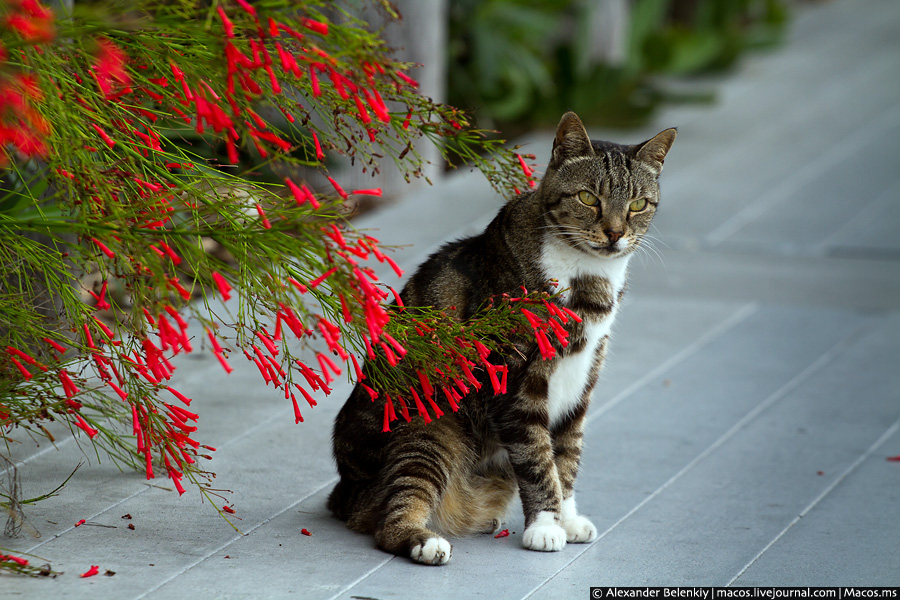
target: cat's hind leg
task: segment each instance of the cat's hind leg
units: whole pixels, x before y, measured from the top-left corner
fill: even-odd
[[[437,505],[449,482],[451,464],[455,449],[451,435],[436,435],[438,430],[444,428],[435,423],[426,431],[424,426],[417,431],[407,431],[392,449],[389,465],[382,474],[384,485],[382,492],[383,519],[375,535],[376,544],[384,550],[402,556],[408,556],[417,562],[430,565],[442,565],[450,560],[452,547],[448,541],[428,528],[428,524]]]

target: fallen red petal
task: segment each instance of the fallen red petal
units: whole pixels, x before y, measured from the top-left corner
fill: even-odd
[[[81,578],[85,578],[94,576],[98,574],[99,570],[99,566],[93,565],[92,565],[88,571],[80,575]]]
[[[504,529],[496,534],[496,535],[493,537],[498,538],[508,537],[510,534],[508,529]]]

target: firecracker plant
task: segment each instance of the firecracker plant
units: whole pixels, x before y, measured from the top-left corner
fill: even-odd
[[[170,385],[176,354],[211,351],[228,373],[234,361],[253,361],[266,385],[292,405],[297,423],[339,376],[368,381],[374,410],[384,410],[385,432],[396,418],[436,418],[458,407],[469,389],[487,382],[500,394],[506,386],[506,369],[488,358],[516,330],[534,335],[545,358],[566,341],[560,323],[577,316],[560,312],[540,294],[524,292],[521,298],[500,298],[464,327],[439,311],[400,307],[394,288],[379,282],[371,265],[385,262],[402,275],[377,238],[349,226],[343,204],[352,195],[380,195],[380,189],[345,189],[328,173],[329,157],[344,155],[359,168],[374,173],[390,160],[410,179],[421,175],[422,159],[414,146],[422,137],[479,167],[502,194],[536,184],[526,159],[475,130],[462,112],[418,95],[414,65],[393,60],[383,40],[360,20],[327,2],[287,0],[214,0],[205,7],[190,0],[138,1],[121,10],[95,7],[59,17],[36,0],[8,0],[0,5],[0,341],[0,456],[18,436],[53,437],[48,423],[61,424],[117,461],[146,472],[147,478],[166,476],[181,495],[188,481],[227,519],[227,509],[201,463],[216,450],[194,437],[198,417],[189,398]],[[2,553],[0,568],[35,574],[27,559]],[[11,513],[21,508],[13,494],[0,499]],[[309,173],[320,173],[329,186],[315,190]],[[387,15],[397,17],[387,1],[375,2]],[[366,376],[359,367],[362,358],[370,360]]]

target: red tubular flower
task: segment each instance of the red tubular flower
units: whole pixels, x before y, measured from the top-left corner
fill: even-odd
[[[424,420],[425,424],[429,424],[432,420],[424,405],[416,392],[414,388],[410,387],[410,392],[412,393],[415,404],[417,410]]]
[[[403,271],[390,256],[384,255],[385,260],[391,267],[394,271],[398,277],[402,277],[404,272]]]
[[[340,375],[342,372],[342,370],[334,364],[334,362],[326,355],[322,353],[318,353],[317,358],[323,373],[326,379],[326,383],[330,383],[330,379],[326,366],[336,375]]]
[[[84,431],[90,437],[88,438],[93,438],[99,431],[90,427],[87,423],[81,416],[76,413],[75,415],[76,425]]]
[[[264,344],[269,352],[273,356],[277,356],[280,351],[275,345],[269,337],[261,332],[258,331],[254,333],[260,341]]]
[[[333,267],[318,277],[314,279],[309,282],[309,287],[315,288],[322,283],[339,269],[337,267]]]
[[[91,125],[101,138],[106,145],[110,148],[114,147],[116,142],[110,138],[108,134],[101,128],[95,123],[91,123]]]
[[[178,278],[174,277],[169,279],[169,284],[179,293],[183,300],[187,301],[191,299],[191,293],[183,287],[180,283]]]
[[[363,124],[368,124],[371,122],[371,118],[368,113],[366,109],[359,96],[354,96],[354,100],[361,120]]]
[[[230,300],[231,296],[230,292],[233,288],[231,286],[223,276],[217,272],[212,272],[212,276],[222,298],[226,301]]]
[[[15,563],[23,567],[28,566],[29,562],[28,560],[17,556],[11,555],[6,555],[0,554],[0,561],[10,561]]]
[[[488,373],[490,382],[495,394],[501,393],[501,388],[500,383],[496,375],[498,368],[485,360],[484,365]]]
[[[360,383],[360,384],[369,396],[372,403],[379,395],[379,393],[368,385]],[[389,396],[388,399],[389,402]]]
[[[321,91],[316,71],[314,66],[309,66],[309,74],[312,90],[313,97],[317,98],[321,95]]]
[[[495,539],[506,537],[510,535],[509,529],[504,529],[496,534],[494,537],[495,537]]]
[[[326,176],[329,181],[332,185],[340,197],[345,200],[348,198],[348,195],[338,183],[334,179],[329,176]]]
[[[10,359],[18,369],[25,380],[29,380],[32,378],[32,374],[14,357],[10,356]]]
[[[390,412],[389,405],[386,403],[384,407],[384,411],[383,426],[382,432],[391,432],[390,425]]]
[[[166,386],[166,389],[186,405],[190,405],[193,399],[188,398],[180,392],[169,386]]]
[[[98,40],[99,48],[96,65],[97,82],[104,94],[108,96],[113,91],[112,82],[128,87],[131,78],[125,69],[127,56],[115,43],[108,39],[103,38]]]
[[[475,389],[478,390],[481,388],[481,383],[477,379],[472,372],[470,368],[469,361],[462,356],[463,355],[458,355],[456,359],[457,364],[463,371],[463,373],[467,381],[472,384]]]
[[[111,259],[115,258],[115,253],[111,250],[102,242],[93,237],[89,238],[107,257]]]
[[[74,384],[71,380],[68,373],[64,368],[59,371],[59,378],[63,386],[64,391],[67,397],[70,398],[75,395],[79,393],[80,391]]]
[[[223,23],[225,34],[227,38],[234,38],[234,33],[233,24],[227,16],[222,6],[220,4],[217,8],[217,11]]]
[[[443,391],[448,402],[454,412],[456,412],[460,409],[455,399],[452,394],[447,387],[442,387]]]
[[[270,83],[273,93],[280,94],[282,90],[280,83],[274,71],[270,65],[265,65],[265,69],[270,79]]]
[[[374,188],[372,189],[361,189],[353,191],[352,194],[357,195],[363,195],[378,196],[378,197],[382,196],[382,188]]]
[[[407,354],[407,350],[395,339],[389,334],[385,332],[382,332],[382,336],[386,339],[401,357],[403,357]]]
[[[568,338],[568,332],[554,319],[550,318],[547,322],[550,326],[560,344],[563,348],[567,347],[568,343],[567,336]]]
[[[323,23],[309,18],[300,18],[301,22],[306,28],[319,34],[323,36],[328,36],[328,27],[327,23]]]
[[[314,407],[318,404],[313,397],[303,388],[298,384],[294,384],[295,386],[303,395],[310,407]]]
[[[290,397],[292,403],[295,419],[295,424],[297,424],[304,421],[297,402],[295,395],[291,392]]]
[[[398,359],[388,345],[381,341],[379,345],[380,345],[384,352],[387,360],[390,366],[394,367],[398,365],[399,363]]]
[[[480,358],[485,362],[490,354],[490,350],[479,341],[474,339],[473,344]]]
[[[444,415],[443,411],[439,407],[432,397],[428,396],[427,399],[432,409],[435,413],[435,418],[438,419]]]
[[[419,83],[415,80],[411,78],[401,71],[398,70],[394,72],[397,76],[410,86],[414,88],[419,88]]]
[[[253,6],[249,4],[244,0],[235,0],[246,12],[252,16],[256,17],[256,10]],[[275,37],[275,35],[272,36]]]
[[[170,414],[175,416],[184,422],[191,421],[195,421],[195,423],[200,416],[195,413],[193,413],[182,408],[178,406],[169,404],[167,403],[163,403],[170,412]]]
[[[68,350],[50,338],[45,337],[41,339],[47,343],[60,353],[64,353]]]
[[[350,358],[353,366],[356,377],[357,382],[361,382],[366,378],[360,367],[354,354],[350,354]]]
[[[582,320],[576,313],[565,307],[561,307],[559,308],[563,311],[571,318],[575,321],[581,324]]]
[[[313,137],[314,144],[316,155],[317,160],[320,161],[324,159],[325,157],[324,153],[317,135],[315,132],[311,132]]]
[[[259,203],[255,203],[256,209],[260,217],[262,224],[265,229],[271,229],[271,225],[263,209]]]
[[[226,372],[226,374],[230,374],[234,369],[227,362],[224,356],[220,353],[216,353],[216,356],[221,365]]]
[[[95,565],[92,565],[88,571],[80,575],[81,578],[86,578],[94,576],[98,574],[99,572],[99,566]]]
[[[515,154],[518,160],[524,174],[526,178],[530,178],[533,174],[533,170],[525,163],[524,158],[519,154]]]
[[[544,324],[542,320],[536,315],[530,311],[524,308],[520,308],[520,312],[525,316],[531,326],[535,329],[541,329]]]
[[[400,403],[401,409],[401,414],[407,423],[411,422],[411,418],[409,414],[408,408],[404,399],[398,395],[396,400]],[[386,393],[386,397],[390,400],[390,398]]]
[[[418,379],[423,390],[424,395],[429,399],[433,397],[433,388],[426,374],[420,370],[417,370]]]
[[[541,354],[544,360],[552,359],[556,353],[542,329],[537,329],[534,333]]]
[[[115,333],[99,319],[95,316],[92,315],[94,320],[106,336],[111,340],[115,337]]]
[[[111,381],[107,381],[107,383],[119,396],[123,402],[127,402],[128,394],[117,385]]]

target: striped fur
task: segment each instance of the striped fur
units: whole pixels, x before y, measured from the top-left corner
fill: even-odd
[[[584,419],[603,364],[613,322],[625,291],[627,264],[647,230],[659,200],[658,175],[676,132],[668,129],[647,142],[632,147],[590,140],[577,116],[567,112],[558,129],[551,160],[541,186],[508,202],[482,234],[445,245],[418,269],[400,295],[407,306],[436,306],[451,310],[460,321],[469,318],[492,296],[518,293],[521,285],[531,290],[566,290],[557,301],[577,312],[584,322],[568,322],[569,344],[550,360],[543,360],[533,340],[514,340],[519,351],[490,358],[496,365],[504,361],[509,369],[507,394],[494,396],[489,384],[465,398],[458,413],[449,413],[427,425],[420,418],[395,423],[393,433],[382,433],[381,415],[358,385],[337,416],[332,439],[340,480],[328,499],[329,509],[355,530],[372,534],[380,548],[425,564],[443,564],[450,560],[451,546],[445,538],[499,530],[517,492],[525,513],[524,547],[537,551],[558,551],[568,542],[588,542],[596,536],[595,526],[577,512],[573,493],[581,455]]]

